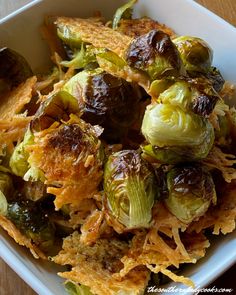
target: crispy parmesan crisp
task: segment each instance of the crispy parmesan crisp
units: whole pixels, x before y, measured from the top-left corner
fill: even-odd
[[[236,162],[236,156],[232,154],[228,154],[223,152],[222,151],[219,147],[215,146],[214,146],[208,155],[202,162],[210,168],[219,170],[221,172],[224,179],[229,184],[232,180],[236,179],[236,170],[233,166]]]
[[[72,266],[72,270],[64,273],[58,273],[62,277],[71,280],[76,283],[79,283],[90,287],[92,293],[100,295],[105,295],[103,294],[112,295],[119,294],[119,292],[125,292],[125,294],[142,294],[146,286],[149,279],[149,271],[145,268],[141,267],[133,270],[123,278],[115,278],[114,274],[118,272],[122,268],[121,257],[129,250],[129,243],[112,238],[108,239],[100,239],[92,246],[84,246],[80,241],[80,235],[76,231],[73,234],[64,240],[63,249],[53,260],[56,263],[64,265],[68,264]]]
[[[105,48],[115,53],[120,57],[124,57],[127,49],[132,40],[130,37],[113,30],[110,28],[101,24],[90,19],[73,18],[63,17],[58,17],[56,20],[56,24],[59,29],[62,28],[64,29],[66,27],[68,31],[72,34],[76,34],[77,33],[81,40],[84,42],[92,44],[95,48]]]
[[[78,205],[84,198],[92,198],[94,194],[98,191],[98,186],[102,178],[102,159],[99,159],[100,141],[96,139],[97,143],[92,144],[86,138],[87,135],[83,132],[91,132],[91,136],[96,137],[96,133],[91,125],[87,125],[78,119],[77,119],[65,125],[58,126],[58,124],[54,124],[48,129],[42,131],[35,134],[35,144],[28,147],[28,151],[30,154],[29,161],[32,167],[36,167],[44,173],[48,187],[47,192],[56,195],[55,204],[56,209],[60,209],[65,204],[73,204]],[[87,158],[94,154],[96,157],[93,165],[88,165]]]
[[[192,287],[194,287],[194,283],[189,279],[182,276],[179,276],[167,268],[172,265],[178,268],[183,263],[196,263],[201,258],[205,256],[206,248],[210,246],[209,242],[203,234],[198,234],[192,235],[185,233],[181,235],[181,231],[185,231],[186,225],[182,224],[177,218],[167,211],[163,205],[160,203],[154,207],[154,217],[155,223],[148,233],[142,232],[139,233],[133,238],[131,247],[126,255],[120,260],[123,262],[124,266],[120,273],[115,275],[117,277],[122,277],[124,276],[137,266],[144,265],[153,272],[157,273],[161,272],[176,282],[180,282]]]
[[[122,32],[124,34],[133,38],[135,38],[145,34],[152,30],[160,30],[164,32],[170,36],[174,38],[175,34],[172,29],[163,24],[161,24],[147,17],[143,17],[145,18],[135,19],[121,19],[118,29],[118,31]]]
[[[14,147],[14,143],[18,143],[19,142],[23,139],[26,129],[28,125],[32,119],[32,117],[18,116],[14,116],[10,119],[0,119],[0,149],[1,153],[6,147],[9,151],[12,151]]]
[[[12,117],[20,113],[23,109],[26,104],[29,103],[32,97],[32,92],[37,79],[34,75],[33,77],[29,78],[23,83],[22,83],[16,88],[9,93],[9,92],[5,93],[3,97],[1,97],[0,108],[0,119],[12,119]]]
[[[34,258],[38,259],[39,258],[43,259],[47,259],[44,253],[35,245],[34,245],[32,241],[21,233],[15,226],[12,222],[5,217],[1,215],[0,216],[0,225],[8,234],[10,236],[15,240],[15,242],[22,246],[24,246],[28,248],[34,257]]]

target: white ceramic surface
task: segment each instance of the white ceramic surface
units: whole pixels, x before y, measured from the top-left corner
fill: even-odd
[[[49,66],[49,52],[47,46],[42,39],[40,35],[39,28],[43,21],[44,15],[58,15],[79,16],[84,17],[92,15],[93,11],[100,9],[105,17],[110,17],[114,11],[123,1],[118,0],[114,1],[106,0],[43,0],[36,0],[17,11],[6,17],[0,21],[0,46],[7,46],[19,52],[28,60],[32,67],[37,72]],[[236,60],[235,56],[236,48],[236,29],[217,16],[190,0],[140,0],[135,11],[135,15],[146,15],[158,20],[175,29],[178,34],[193,35],[201,37],[207,41],[214,50],[214,65],[218,67],[226,79],[236,83]],[[62,284],[63,281],[55,274],[60,268],[52,264],[38,261],[33,259],[27,251],[13,242],[1,229],[0,232],[0,255],[39,295],[66,295]],[[191,277],[197,286],[200,287],[207,285],[235,262],[236,262],[236,232],[226,236],[222,235],[214,238],[205,258],[200,261],[195,265],[191,265],[185,268],[182,274]],[[180,294],[191,294],[187,290]],[[185,288],[184,286],[178,284],[178,287]],[[177,285],[171,283],[169,286]]]

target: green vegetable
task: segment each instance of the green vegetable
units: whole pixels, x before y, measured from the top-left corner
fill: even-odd
[[[41,248],[46,249],[53,245],[54,239],[54,231],[55,233],[54,227],[50,221],[47,214],[41,206],[41,203],[28,200],[18,200],[16,201],[9,202],[8,207],[7,217],[12,221],[19,230],[29,238],[33,240],[33,242]]]
[[[73,30],[70,29],[70,27],[63,24],[57,23],[57,34],[60,39],[67,45],[71,48],[80,48],[83,42],[82,41],[79,31]]]
[[[29,169],[29,165],[27,161],[29,156],[29,154],[26,149],[26,147],[34,143],[34,136],[30,129],[28,128],[25,134],[23,141],[16,146],[10,159],[9,165],[13,173],[18,176],[23,177],[28,170]]]
[[[83,113],[81,117],[87,122],[93,125],[99,125],[105,129],[102,134],[102,138],[111,143],[117,142],[125,136],[128,130],[138,117],[139,113],[139,108],[140,94],[139,89],[123,79],[115,77],[105,72],[99,68],[92,70],[85,70],[80,72],[74,76],[67,82],[63,88],[63,90],[71,94],[78,100],[81,111]]]
[[[7,210],[8,206],[7,200],[5,196],[1,190],[0,192],[0,215],[6,216],[5,215],[7,214]]]
[[[175,38],[173,41],[177,48],[180,53],[183,62],[186,70],[189,72],[203,72],[203,73],[207,72],[210,68],[212,63],[213,55],[213,51],[205,41],[201,39],[196,37],[186,36],[182,36]]]
[[[67,67],[72,67],[75,69],[80,69],[84,68],[90,64],[96,62],[96,57],[92,51],[88,49],[90,47],[87,47],[83,42],[81,45],[81,48],[74,53],[73,58],[72,60],[68,61],[62,61],[61,64],[62,66]]]
[[[33,120],[31,121],[30,128],[34,132],[43,130],[48,128],[56,121],[61,121],[61,120],[65,121],[69,120],[70,114],[79,114],[80,110],[79,107],[78,102],[75,97],[74,97],[67,92],[62,90],[52,95],[45,100],[40,106],[35,115]]]
[[[65,288],[68,294],[71,295],[93,295],[93,293],[91,293],[90,288],[84,285],[82,285],[76,284],[70,281],[67,281],[65,284]]]
[[[119,25],[119,23],[122,18],[125,19],[130,19],[132,16],[132,9],[133,5],[138,1],[136,0],[131,0],[119,8],[117,10],[114,16],[112,26],[113,29],[117,29]]]
[[[148,163],[144,160],[142,158],[138,152],[133,150],[125,150],[112,154],[109,158],[105,166],[104,183],[105,202],[111,214],[122,224],[128,229],[144,227],[149,227],[152,216],[152,208],[155,198],[158,197],[158,190],[154,173]]]
[[[150,95],[158,102],[165,104],[171,104],[179,107],[185,111],[192,112],[199,115],[207,117],[211,114],[215,107],[216,103],[219,99],[219,96],[213,87],[211,82],[203,77],[194,79],[190,78],[183,78],[173,79],[171,78],[153,81],[150,88]]]
[[[209,152],[214,142],[214,129],[208,120],[197,115],[185,112],[181,108],[167,104],[154,104],[147,107],[142,124],[142,132],[149,144],[154,147],[164,148],[165,147],[173,148],[176,153],[178,149],[185,148],[187,152],[189,149],[189,160],[205,158]]]
[[[167,104],[172,104],[172,105],[181,107],[183,109],[188,110],[192,101],[192,91],[191,87],[187,82],[183,81],[178,81],[165,90],[159,95],[159,99],[162,103]]]
[[[128,65],[136,69],[146,72],[152,80],[159,79],[163,77],[170,76],[179,76],[185,73],[181,59],[178,51],[168,35],[162,31],[152,30],[146,34],[139,37],[133,40],[130,45],[127,51],[126,58]]]
[[[167,176],[167,185],[169,193],[169,197],[165,199],[165,203],[168,209],[179,219],[183,222],[188,224],[197,219],[201,216],[205,214],[211,204],[215,205],[217,200],[216,197],[215,187],[211,175],[203,166],[196,164],[195,163],[172,168],[168,173]]]

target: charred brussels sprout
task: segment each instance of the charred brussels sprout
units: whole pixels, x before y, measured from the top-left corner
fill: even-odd
[[[82,118],[93,125],[97,124],[103,127],[104,131],[102,137],[109,142],[116,142],[124,136],[129,128],[135,121],[139,114],[139,109],[140,93],[138,89],[124,80],[113,76],[99,69],[97,69],[92,71],[88,70],[80,72],[69,80],[66,84],[63,89],[78,99],[80,107],[82,111]]]
[[[213,55],[212,49],[209,46],[205,41],[201,39],[196,37],[186,36],[182,36],[175,38],[173,41],[177,48],[180,53],[183,62],[186,70],[189,72],[207,72],[210,68],[212,63]]]
[[[54,228],[49,219],[47,214],[43,210],[40,203],[35,202],[28,200],[17,200],[19,201],[10,202],[8,205],[8,211],[7,216],[16,226],[19,230],[29,238],[33,240],[33,242],[41,248],[46,249],[52,245],[54,240]]]
[[[215,67],[209,67],[211,68],[207,71],[202,73],[198,72],[188,72],[189,76],[194,79],[199,78],[200,78],[206,81],[206,83],[209,83],[216,92],[219,93],[222,89],[225,82],[225,81],[219,70]]]
[[[205,79],[199,78],[193,79],[187,78],[185,79],[178,79],[175,83],[172,79],[172,86],[170,80],[167,80],[166,83],[159,81],[153,81],[151,88],[151,92],[153,92],[154,96],[158,96],[158,101],[164,104],[171,104],[179,107],[186,111],[190,111],[196,114],[207,117],[211,114],[219,98],[219,96],[213,88],[211,83]],[[168,87],[165,89],[161,89],[166,85]]]
[[[143,71],[147,72],[151,79],[154,80],[164,76],[178,76],[183,72],[183,68],[181,59],[178,51],[168,35],[161,31],[153,30],[148,33],[137,38],[131,43],[128,49],[126,58],[127,62],[130,66]]]
[[[165,201],[167,208],[179,219],[183,222],[188,224],[197,219],[201,216],[205,214],[209,207],[211,203],[214,205],[216,204],[216,195],[214,183],[212,179],[211,174],[203,167],[197,164],[190,164],[187,165],[176,167],[170,170],[167,175],[167,185],[169,193],[169,197]]]
[[[0,49],[0,92],[7,90],[9,90],[13,87],[17,86],[28,78],[33,75],[32,71],[29,65],[25,59],[18,53],[13,50],[6,47]]]
[[[180,155],[178,162],[188,159],[189,160],[193,160],[205,158],[209,152],[214,142],[214,129],[208,120],[195,114],[184,112],[181,108],[168,104],[156,104],[154,105],[149,105],[146,110],[142,124],[142,132],[147,141],[153,148],[153,155],[162,162],[166,160],[162,157],[165,153],[161,154],[161,159],[155,151],[155,147],[157,147],[156,151],[161,151],[157,149],[169,147],[169,150]],[[183,148],[186,152],[183,158],[182,156]]]
[[[112,154],[109,158],[105,166],[104,183],[105,202],[110,213],[122,224],[128,229],[144,227],[149,227],[152,216],[151,210],[155,199],[158,195],[157,185],[156,183],[155,176],[151,168],[146,161],[143,160],[138,152],[133,150],[125,150]]]
[[[73,96],[68,93],[64,91],[60,91],[47,98],[40,106],[31,122],[30,127],[31,131],[39,131],[43,130],[47,128],[56,121],[62,120],[67,121],[69,118],[70,114],[79,114],[79,106],[77,100]]]

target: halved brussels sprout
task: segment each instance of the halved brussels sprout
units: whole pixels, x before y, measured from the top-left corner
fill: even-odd
[[[168,173],[167,176],[167,184],[169,195],[167,199],[165,199],[165,203],[170,212],[176,216],[181,221],[188,224],[205,214],[211,204],[215,205],[217,200],[216,195],[214,183],[211,175],[203,166],[196,164],[195,163],[172,168]]]
[[[206,117],[210,115],[214,108],[219,98],[219,96],[214,89],[212,85],[208,80],[201,78],[192,79],[190,78],[183,78],[175,79],[167,78],[169,79],[156,80],[152,82],[150,89],[150,95],[152,95],[153,99],[164,104],[171,104],[179,107],[184,110],[193,112],[196,114]]]
[[[7,217],[14,223],[19,230],[29,238],[33,240],[36,245],[43,249],[47,249],[53,245],[55,232],[54,227],[50,221],[47,214],[43,210],[40,203],[27,200],[18,200],[16,201],[9,202],[8,207]]]
[[[33,75],[32,71],[29,65],[23,56],[13,50],[6,47],[4,47],[0,49],[0,93],[4,91],[9,90],[13,87],[17,86]]]
[[[117,9],[113,18],[112,28],[115,29],[117,29],[119,25],[119,23],[122,18],[125,19],[130,19],[132,16],[132,9],[133,5],[138,1],[136,0],[131,0],[125,4]]]
[[[125,150],[112,154],[109,158],[105,166],[104,179],[104,186],[105,204],[108,208],[109,212],[122,224],[128,229],[145,227],[149,227],[152,216],[152,207],[154,203],[154,199],[158,196],[158,189],[154,173],[148,163],[140,156],[139,152],[132,150]]]
[[[127,51],[126,60],[130,66],[143,71],[147,72],[151,79],[154,80],[166,76],[178,76],[184,73],[183,65],[178,51],[168,35],[162,31],[152,30],[152,31],[133,40],[129,47]]]
[[[174,39],[173,38],[173,42],[176,46],[180,54],[186,70],[189,72],[207,72],[210,68],[212,63],[213,57],[213,51],[205,41],[201,39],[196,37],[186,36],[181,36]]]
[[[187,152],[186,157],[189,160],[193,160],[205,158],[209,152],[214,142],[214,129],[208,120],[195,114],[185,112],[177,106],[174,106],[170,104],[154,104],[147,107],[142,124],[142,133],[146,139],[153,147],[161,148],[169,147],[169,149],[178,154],[178,153],[183,147]],[[153,153],[155,156],[155,148],[153,148]]]
[[[102,137],[108,141],[114,143],[121,139],[127,132],[130,127],[135,121],[139,114],[139,103],[141,95],[139,89],[133,85],[120,78],[114,77],[99,68],[95,70],[85,70],[72,77],[65,85],[62,89],[77,98],[80,107],[82,111],[82,119],[94,125],[98,124],[104,128]]]

